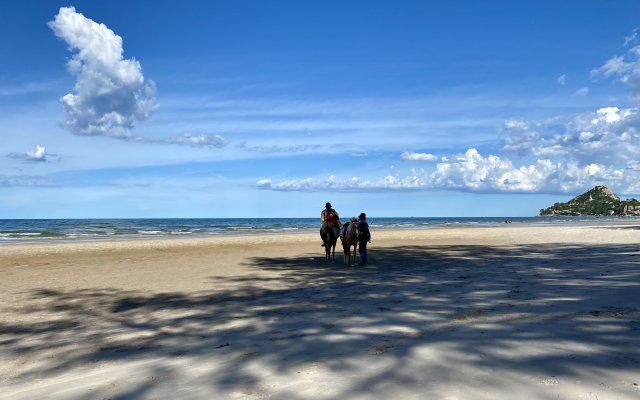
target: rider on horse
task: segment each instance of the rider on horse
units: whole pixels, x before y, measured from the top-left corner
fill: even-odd
[[[322,223],[320,231],[321,236],[323,236],[326,228],[330,227],[336,230],[336,233],[340,229],[341,225],[339,219],[339,215],[337,211],[331,207],[331,203],[327,202],[324,209],[321,213],[321,221]],[[321,245],[324,246],[324,243]]]

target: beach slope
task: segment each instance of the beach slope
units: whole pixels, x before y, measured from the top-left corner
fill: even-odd
[[[376,231],[369,249],[369,267],[343,267],[341,249],[335,263],[326,264],[317,234],[275,235],[214,238],[8,245],[0,247],[0,399],[134,399],[155,398],[208,399],[514,399],[639,399],[640,393],[640,231],[636,226],[506,226],[501,227]]]

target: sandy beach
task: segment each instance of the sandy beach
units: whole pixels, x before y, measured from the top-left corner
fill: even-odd
[[[335,263],[326,264],[317,234],[290,234],[183,239],[14,244],[0,247],[0,398],[13,399],[581,399],[640,399],[640,230],[638,226],[519,226],[507,224],[499,227],[374,231],[367,267],[344,267],[340,248]]]

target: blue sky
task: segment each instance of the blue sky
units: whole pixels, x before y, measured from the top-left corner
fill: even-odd
[[[529,216],[556,201],[563,201],[600,183],[626,198],[640,195],[640,30],[640,2],[614,1],[508,1],[404,2],[190,1],[183,4],[159,1],[0,2],[0,218],[171,217],[315,217],[328,200],[346,216],[364,211],[371,216]]]

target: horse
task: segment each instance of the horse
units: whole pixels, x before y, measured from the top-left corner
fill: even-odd
[[[359,230],[359,226],[357,222],[351,221],[346,229],[345,235],[340,237],[342,243],[344,256],[344,265],[351,266],[351,254],[350,250],[353,245],[353,258],[355,263],[356,257],[356,251],[358,244]]]
[[[321,230],[321,234],[325,249],[325,260],[327,263],[331,260],[335,263],[335,249],[338,237],[338,233],[336,227],[325,222]]]

